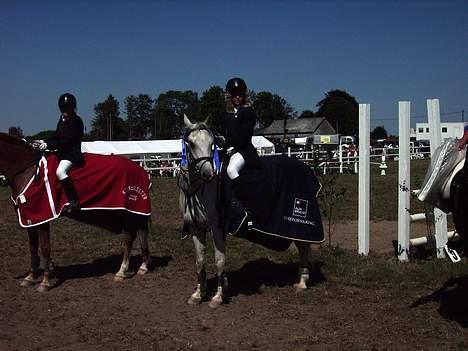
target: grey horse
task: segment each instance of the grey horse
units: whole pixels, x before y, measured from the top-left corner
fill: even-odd
[[[209,307],[216,308],[222,304],[227,285],[227,279],[224,271],[225,259],[226,236],[223,229],[218,208],[218,177],[214,163],[214,135],[205,122],[193,123],[184,114],[184,121],[187,131],[183,140],[186,149],[187,165],[181,166],[178,183],[180,188],[179,205],[184,218],[184,232],[192,234],[196,256],[196,266],[198,278],[198,283],[195,291],[188,299],[188,304],[199,304],[205,296],[206,286],[205,252],[207,241],[207,232],[211,232],[214,240],[215,262],[218,279],[217,293],[210,299]],[[311,262],[311,248],[309,243],[298,241],[294,241],[300,256],[300,281],[293,286],[299,290],[306,289],[309,278],[309,266]]]

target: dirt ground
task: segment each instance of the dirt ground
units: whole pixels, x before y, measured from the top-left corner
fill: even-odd
[[[227,271],[231,288],[229,300],[217,310],[211,310],[206,302],[190,307],[186,302],[196,283],[191,240],[180,242],[177,238],[165,239],[164,235],[177,236],[180,221],[178,213],[170,214],[165,202],[154,209],[159,217],[155,230],[166,234],[151,239],[153,266],[148,275],[132,277],[121,283],[114,283],[113,276],[120,263],[119,238],[109,234],[97,235],[94,229],[65,219],[51,228],[58,234],[53,234],[53,256],[58,267],[58,280],[55,287],[46,293],[39,293],[33,288],[21,288],[19,282],[29,265],[29,258],[26,232],[18,225],[6,191],[0,193],[0,282],[0,351],[27,350],[314,350],[463,350],[468,348],[468,279],[458,279],[446,290],[440,285],[419,287],[412,291],[404,283],[396,296],[384,286],[368,289],[357,284],[339,285],[316,272],[310,289],[300,293],[295,292],[292,285],[297,277],[297,264],[277,262],[276,253],[265,250],[265,258],[244,259],[228,265]],[[396,222],[371,223],[371,250],[377,253],[392,252],[391,241],[397,237]],[[357,223],[338,224],[333,232],[332,243],[342,248],[357,251]],[[413,233],[424,233],[425,227],[414,227]],[[138,260],[137,256],[131,264],[135,267]],[[237,240],[233,245],[244,245]],[[214,270],[210,265],[210,277]]]

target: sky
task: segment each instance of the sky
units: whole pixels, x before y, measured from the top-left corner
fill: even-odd
[[[94,106],[112,94],[120,103],[121,114],[124,119],[124,98],[130,95],[147,94],[154,98],[169,90],[193,90],[200,94],[214,85],[224,87],[228,79],[235,76],[243,77],[252,91],[269,91],[283,97],[299,114],[304,110],[318,111],[316,105],[332,89],[345,90],[360,103],[370,104],[371,128],[383,125],[390,134],[398,134],[398,101],[411,101],[412,124],[427,121],[426,98],[440,98],[441,121],[462,121],[462,110],[468,111],[468,2],[455,0],[435,1],[270,1],[250,0],[224,1],[72,0],[62,1],[40,0],[18,1],[0,0],[0,131],[7,132],[10,126],[20,126],[26,136],[55,128],[59,115],[57,100],[60,94],[67,91],[76,95],[79,113],[89,131],[94,114]]]

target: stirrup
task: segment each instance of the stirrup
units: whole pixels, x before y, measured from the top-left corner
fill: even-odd
[[[232,225],[231,225],[228,231],[228,234],[233,236],[237,236],[239,232],[242,232],[242,229],[250,229],[252,226],[252,222],[249,213],[245,210],[244,209],[244,214],[240,222],[236,227],[235,225],[233,230]]]

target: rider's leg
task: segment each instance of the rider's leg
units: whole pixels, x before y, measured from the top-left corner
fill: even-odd
[[[67,173],[73,167],[73,163],[68,160],[61,160],[59,164],[57,169],[56,174],[61,183],[69,201],[69,210],[75,210],[80,208],[79,199],[78,201],[78,196],[73,183]]]
[[[239,173],[246,163],[243,157],[240,153],[234,153],[230,158],[226,171],[228,179],[226,179],[225,190],[226,201],[228,205],[225,223],[225,229],[227,233],[235,235],[243,230],[243,228],[248,221],[248,214],[238,197],[234,185],[239,176]]]

